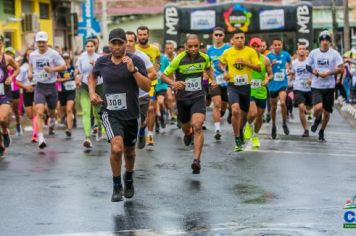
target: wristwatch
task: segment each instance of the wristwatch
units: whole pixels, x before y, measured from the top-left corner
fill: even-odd
[[[130,73],[135,74],[137,72],[139,72],[138,68],[135,66],[133,71]]]

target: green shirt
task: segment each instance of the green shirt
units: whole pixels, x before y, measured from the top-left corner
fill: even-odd
[[[266,86],[263,85],[263,81],[265,80],[266,71],[265,60],[265,56],[261,55],[260,54],[259,58],[261,66],[261,72],[258,72],[253,70],[252,72],[251,91],[251,96],[257,99],[267,99],[267,90]]]

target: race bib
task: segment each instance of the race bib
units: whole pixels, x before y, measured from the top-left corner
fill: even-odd
[[[72,91],[76,89],[76,86],[75,81],[66,81],[68,82],[64,82],[63,84],[66,91]]]
[[[305,89],[309,89],[310,87],[310,85],[306,82],[308,81],[302,80],[300,82],[301,87]]]
[[[117,94],[106,94],[107,109],[113,111],[117,111],[126,110],[127,108],[126,97],[126,93],[119,93]]]
[[[185,91],[189,91],[190,92],[202,90],[201,77],[196,77],[198,78],[189,78],[185,80],[186,85],[185,87]]]
[[[217,76],[216,77],[216,81],[218,85],[225,84],[226,82],[224,79],[222,74]]]
[[[5,92],[4,83],[1,83],[0,86],[0,96],[6,95],[5,94]]]
[[[248,83],[248,75],[244,74],[245,75],[235,75],[234,80],[234,85],[238,86],[247,85]]]
[[[43,70],[39,73],[39,78],[43,80],[46,79],[50,78],[49,77],[49,74]]]
[[[251,88],[254,89],[258,89],[262,87],[262,80],[254,80],[254,78],[251,82]]]
[[[284,72],[277,72],[275,73],[274,74],[274,81],[284,81],[285,77],[285,76]]]

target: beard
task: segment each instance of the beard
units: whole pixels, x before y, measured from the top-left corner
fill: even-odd
[[[112,54],[115,58],[116,57],[123,57],[125,55],[126,49],[121,49],[123,50],[113,51]]]
[[[148,43],[148,39],[139,39],[139,43],[143,45],[146,45]]]

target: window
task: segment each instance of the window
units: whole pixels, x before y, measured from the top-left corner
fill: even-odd
[[[26,14],[30,14],[32,11],[32,1],[26,0],[22,0],[22,13]]]
[[[40,19],[50,19],[50,13],[49,4],[45,3],[40,3]]]
[[[11,15],[15,15],[15,0],[3,0],[4,13],[7,14]]]

